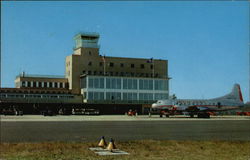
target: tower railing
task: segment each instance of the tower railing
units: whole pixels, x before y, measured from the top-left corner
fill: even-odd
[[[46,75],[32,74],[26,74],[22,73],[18,75],[17,74],[16,78],[22,77],[33,78],[65,78],[65,76],[63,75]]]

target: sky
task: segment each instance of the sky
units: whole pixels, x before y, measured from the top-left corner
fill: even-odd
[[[86,1],[77,1],[73,2],[65,1],[42,1],[36,2],[28,1],[24,2],[10,1],[3,1],[1,8],[1,61],[2,75],[1,87],[14,87],[14,81],[16,76],[22,72],[30,74],[57,75],[64,75],[65,69],[65,57],[73,53],[74,42],[73,36],[80,32],[98,32],[100,35],[100,54],[117,57],[151,58],[168,60],[169,65],[168,71],[171,78],[170,83],[170,94],[176,94],[177,98],[194,99],[206,98],[211,98],[223,95],[230,92],[234,83],[240,83],[244,100],[249,102],[249,59],[249,3],[245,1],[238,2],[234,1],[214,1],[208,2],[194,1],[178,2],[170,1],[131,1],[127,2],[123,1],[96,1],[92,2]]]

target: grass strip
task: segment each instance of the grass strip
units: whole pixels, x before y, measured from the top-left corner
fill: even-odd
[[[0,144],[1,154],[0,160],[113,160],[117,159],[122,160],[187,160],[250,160],[250,142],[234,141],[173,141],[142,140],[138,141],[134,141],[120,142],[115,145],[120,149],[130,153],[130,155],[116,156],[98,156],[87,148],[92,147],[96,147],[97,143],[93,143],[63,142],[54,142],[32,143],[4,143]]]

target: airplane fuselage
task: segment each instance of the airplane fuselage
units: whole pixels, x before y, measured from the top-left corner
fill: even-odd
[[[173,97],[168,99],[163,100],[159,100],[155,103],[152,104],[152,108],[155,109],[161,109],[173,111],[186,111],[194,113],[208,112],[213,111],[211,112],[218,111],[224,111],[237,109],[244,105],[240,87],[239,84],[235,84],[231,92],[230,93],[220,97],[211,99],[177,99]]]
[[[156,103],[152,104],[152,108],[155,109],[155,108],[160,109],[176,110],[183,111],[189,109],[187,108],[195,107],[199,109],[200,110],[209,110],[218,111],[229,110],[238,109],[239,107],[244,105],[244,103],[239,101],[240,102],[236,102],[233,100],[228,100],[210,99],[205,100],[193,99],[169,99],[165,100],[158,100]]]

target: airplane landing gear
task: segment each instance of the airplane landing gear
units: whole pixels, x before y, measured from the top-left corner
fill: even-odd
[[[198,118],[210,118],[210,114],[206,112],[204,113],[198,113]]]
[[[169,111],[167,111],[161,110],[160,113],[160,118],[163,118],[161,117],[166,116],[168,118],[170,114]]]
[[[194,114],[192,113],[190,113],[190,118],[194,118]]]

